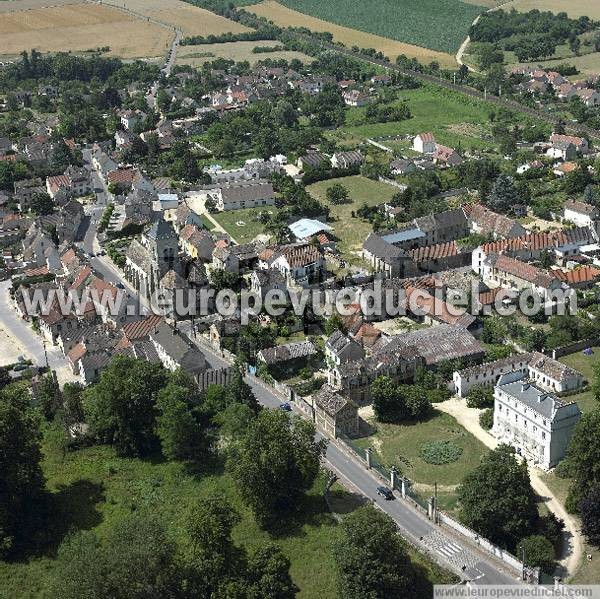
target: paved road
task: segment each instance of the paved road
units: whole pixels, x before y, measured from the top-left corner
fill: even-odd
[[[383,482],[338,444],[329,442],[326,455],[326,466],[332,469],[352,489],[371,500],[380,508],[394,519],[402,535],[446,567],[456,571],[475,584],[517,584],[515,577],[505,573],[493,558],[479,551],[477,547],[468,543],[434,524],[407,502],[403,500],[386,501],[376,494],[376,487]],[[254,377],[247,377],[246,381],[251,386],[256,397],[262,405],[273,408],[278,407],[283,400],[270,388]],[[230,362],[215,351],[206,340],[193,336],[189,336],[207,357],[212,367],[219,368],[230,366]],[[190,335],[190,323],[185,321],[178,324],[179,329]],[[462,566],[467,566],[465,571],[461,572]]]
[[[58,347],[46,343],[46,355],[44,351],[44,343],[42,337],[33,331],[30,324],[19,316],[16,311],[12,300],[9,295],[10,281],[2,281],[0,285],[0,326],[15,345],[19,347],[21,352],[37,366],[43,366],[47,363],[49,367],[57,372],[57,376],[61,384],[78,379],[72,373],[67,360]]]
[[[175,36],[167,54],[164,65],[161,70],[161,74],[167,77],[169,77],[176,60],[177,52],[182,36],[182,30],[175,30]],[[146,95],[146,101],[149,107],[156,111],[156,97],[159,87],[159,81],[154,81],[150,87]]]

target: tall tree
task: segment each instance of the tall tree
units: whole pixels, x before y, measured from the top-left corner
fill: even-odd
[[[157,417],[157,435],[160,440],[163,455],[172,460],[198,460],[204,456],[208,448],[208,438],[199,418],[193,412],[199,408],[200,400],[195,382],[184,373],[180,371],[170,377],[169,383],[157,393],[157,406],[159,413]]]
[[[512,448],[506,445],[501,445],[484,457],[478,467],[466,476],[458,490],[458,494],[461,504],[463,521],[479,533],[500,546],[514,549],[519,540],[532,534],[538,518],[538,514],[535,494],[531,486],[526,463],[517,461]]]
[[[79,599],[83,597],[91,599],[102,599],[109,597],[116,599],[146,599],[150,597],[181,597],[183,592],[180,587],[184,574],[177,560],[177,548],[170,539],[157,516],[149,513],[139,513],[128,517],[111,530],[102,545],[92,531],[79,532],[66,539],[59,549],[57,574],[52,591],[52,595],[64,599]]]
[[[151,364],[144,360],[137,360],[126,356],[118,355],[111,362],[109,366],[102,371],[99,383],[85,389],[83,403],[86,420],[90,427],[90,432],[102,442],[114,445],[120,455],[135,456],[147,455],[157,447],[157,440],[155,432],[156,404],[156,394],[167,383],[167,372],[158,364]]]
[[[596,408],[592,411],[584,414],[576,427],[568,447],[567,456],[569,468],[573,475],[573,483],[570,489],[566,504],[567,509],[572,512],[577,511],[579,505],[582,500],[593,487],[600,484],[600,409]],[[598,371],[596,374],[596,381],[594,387],[597,401],[599,398]]]
[[[210,596],[216,593],[227,582],[235,576],[241,579],[243,575],[243,552],[234,545],[232,538],[232,529],[240,520],[239,514],[225,501],[217,497],[209,497],[197,500],[188,510],[185,519],[185,528],[189,540],[186,553],[186,558],[190,568],[190,584],[193,592],[192,596]]]
[[[243,499],[252,509],[260,524],[269,524],[297,507],[298,503],[304,494],[312,485],[319,471],[320,457],[324,448],[324,442],[314,442],[315,429],[312,423],[293,417],[289,417],[286,413],[276,410],[263,409],[252,423],[247,431],[228,458],[227,467],[233,478]]]
[[[248,574],[247,589],[247,599],[262,599],[266,597],[270,599],[294,599],[299,589],[293,582],[289,572],[290,566],[290,561],[283,553],[280,547],[274,544],[268,544],[259,548],[249,557],[247,570]]]
[[[600,485],[597,484],[589,489],[579,504],[579,510],[582,522],[582,532],[586,537],[589,543],[600,548]]]
[[[520,198],[513,181],[511,177],[501,173],[494,182],[487,201],[487,205],[491,210],[502,213],[508,213],[514,205],[521,203]]]
[[[40,465],[41,457],[41,435],[39,418],[30,405],[28,387],[23,384],[13,384],[4,388],[0,394],[0,556],[7,555],[31,534],[38,523],[35,516],[42,511],[42,497],[44,486],[44,479]]]
[[[366,506],[360,508],[343,519],[333,543],[333,554],[338,572],[338,584],[340,597],[347,599],[408,599],[420,596],[417,590],[417,577],[404,542],[398,534],[396,525],[390,517],[371,506]]]

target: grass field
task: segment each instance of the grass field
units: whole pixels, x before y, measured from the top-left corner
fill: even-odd
[[[258,214],[263,211],[269,211],[275,213],[278,209],[273,206],[267,206],[263,208],[250,208],[210,214],[214,220],[220,225],[239,243],[246,243],[252,241],[257,235],[264,233],[264,227],[257,219]],[[237,222],[245,222],[243,226],[238,225]]]
[[[262,16],[283,27],[305,27],[317,32],[327,31],[332,33],[335,41],[341,42],[348,47],[357,46],[364,48],[374,48],[393,60],[399,55],[403,54],[407,56],[416,58],[425,63],[437,61],[443,66],[451,68],[456,66],[454,56],[446,52],[441,52],[405,43],[370,33],[342,26],[313,17],[291,9],[273,0],[266,0],[265,2],[247,7],[246,10]]]
[[[577,56],[570,56],[566,58],[555,58],[538,61],[534,63],[512,63],[514,64],[532,66],[541,66],[550,69],[554,68],[561,64],[567,64],[575,66],[580,72],[580,75],[570,76],[569,79],[576,80],[587,75],[597,74],[600,70],[600,53],[595,52]]]
[[[416,134],[423,132],[433,132],[438,142],[454,147],[485,149],[495,147],[489,135],[490,129],[488,124],[490,108],[488,104],[447,90],[425,86],[419,89],[402,91],[400,95],[401,99],[406,101],[411,111],[412,118],[404,121],[372,124],[364,123],[365,108],[352,109],[348,111],[346,125],[328,134],[328,135],[343,144],[355,144],[371,137]]]
[[[101,541],[115,525],[133,512],[151,512],[160,517],[175,540],[182,539],[182,526],[187,508],[197,499],[211,495],[226,498],[242,517],[234,529],[234,541],[239,545],[251,549],[272,541],[278,544],[291,562],[291,576],[300,589],[298,597],[302,599],[333,599],[337,597],[336,581],[331,542],[337,523],[323,499],[325,477],[320,477],[307,497],[299,512],[274,533],[270,534],[258,527],[250,510],[244,506],[230,477],[223,472],[223,464],[216,460],[203,464],[201,472],[194,472],[179,463],[119,458],[110,447],[93,447],[69,453],[64,456],[45,444],[43,468],[49,490],[54,494],[58,511],[53,527],[57,532],[54,546],[48,547],[42,555],[12,563],[0,561],[0,598],[50,598],[48,589],[55,573],[54,557],[58,544],[69,530],[93,530]],[[455,583],[453,575],[444,571],[412,549],[411,556],[419,564],[422,574],[434,583]],[[342,514],[350,513],[361,504],[355,497],[338,485],[334,491],[336,511]]]
[[[377,461],[387,467],[395,465],[414,483],[416,488],[423,497],[433,494],[434,483],[439,484],[440,504],[444,509],[452,510],[456,504],[456,486],[461,483],[465,475],[479,465],[481,459],[489,450],[451,416],[435,410],[433,416],[427,421],[412,424],[396,425],[371,422],[376,429],[375,433],[356,442],[362,448],[372,447]],[[451,441],[463,449],[461,456],[456,462],[442,465],[434,465],[426,463],[420,456],[421,446],[430,441]],[[409,465],[403,464],[403,460],[408,460]]]
[[[399,191],[395,187],[357,175],[318,182],[307,187],[310,194],[329,206],[332,220],[333,233],[339,240],[337,245],[343,256],[348,262],[355,263],[358,259],[356,252],[361,250],[364,240],[372,230],[371,224],[357,217],[353,217],[351,213],[359,208],[365,203],[370,206],[378,205],[388,201]],[[352,203],[337,205],[330,205],[326,199],[326,189],[338,182],[348,190]]]
[[[243,505],[229,476],[223,473],[221,464],[207,465],[201,474],[190,474],[182,464],[119,458],[109,447],[94,447],[66,455],[64,462],[58,455],[49,454],[43,465],[50,490],[56,494],[60,509],[60,516],[65,533],[71,526],[75,529],[93,529],[101,539],[114,524],[133,511],[151,511],[161,517],[175,536],[181,535],[180,526],[187,507],[194,499],[212,494],[227,498],[241,514],[242,520],[233,531],[236,543],[249,547],[260,545],[271,539],[270,535],[259,528],[249,510]],[[310,598],[318,596],[332,598],[336,596],[330,540],[336,522],[328,511],[322,497],[323,481],[319,481],[306,503],[300,518],[271,540],[280,545],[292,562],[291,572],[295,582],[301,589],[300,597]],[[36,597],[47,596],[44,591],[53,574],[53,547],[45,555],[23,562],[10,564],[0,561],[0,597]]]
[[[551,11],[555,13],[564,12],[573,18],[577,18],[581,16],[588,16],[592,19],[600,19],[600,3],[596,0],[515,0],[501,7],[505,10],[509,10],[514,9],[520,11],[525,12],[535,9],[542,11]]]
[[[124,6],[131,11],[182,30],[185,36],[199,35],[206,36],[212,34],[217,35],[225,33],[239,33],[249,31],[249,28],[206,10],[178,0],[104,0],[110,4]]]
[[[319,0],[279,0],[285,5],[306,14],[344,26],[359,29],[373,34],[448,53],[455,53],[464,40],[475,17],[483,11],[483,7],[472,4],[467,4],[459,0],[379,0],[375,10],[373,4],[348,0],[330,0],[326,2]]]
[[[252,53],[253,47],[272,47],[280,44],[276,41],[263,40],[261,41],[244,41],[210,44],[181,46],[178,51],[176,60],[177,64],[183,64],[196,67],[201,66],[204,62],[211,61],[218,57],[233,60],[237,62],[247,61],[251,64],[268,59],[276,60],[283,59],[290,61],[294,59],[298,59],[305,63],[311,63],[314,59],[300,52],[286,50],[264,53]]]
[[[575,574],[568,582],[571,584],[598,584],[598,560],[600,560],[600,550],[586,543],[584,537],[583,548],[583,552],[592,556],[592,562],[585,559],[580,560],[578,569]],[[542,475],[542,479],[558,500],[564,504],[571,484],[571,479],[558,478],[553,472]]]
[[[104,6],[80,3],[51,7],[0,13],[0,54],[15,55],[24,50],[36,49],[42,52],[71,51],[81,51],[107,46],[111,47],[110,54],[129,58],[162,56],[174,36],[168,30],[158,25],[146,22],[117,10]]]
[[[594,369],[600,362],[600,347],[593,347],[594,354],[591,356],[587,356],[580,352],[561,357],[559,361],[582,373],[591,384],[594,380]],[[590,390],[579,394],[570,396],[566,399],[569,401],[576,401],[580,407],[581,411],[585,413],[590,411],[599,407],[600,405],[593,396],[593,392]]]

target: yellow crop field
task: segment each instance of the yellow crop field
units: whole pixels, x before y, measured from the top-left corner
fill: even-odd
[[[0,13],[9,12],[13,12],[51,6],[60,6],[70,4],[77,4],[81,3],[81,0],[11,0],[9,1],[0,1]]]
[[[81,3],[0,13],[0,52],[5,55],[15,55],[24,50],[36,49],[42,52],[71,51],[82,51],[99,47],[109,46],[111,54],[127,58],[163,56],[172,39],[172,32],[158,25],[142,21],[138,18],[109,7],[85,3]]]
[[[502,6],[503,10],[509,10],[513,8],[519,11],[526,12],[534,9],[550,11],[555,13],[564,12],[573,18],[577,18],[581,16],[588,16],[593,19],[600,19],[600,2],[597,0],[515,0]]]
[[[218,58],[224,58],[234,60],[235,62],[248,61],[252,64],[262,60],[271,59],[275,60],[282,59],[289,61],[293,59],[298,59],[306,63],[310,62],[314,59],[300,52],[286,50],[264,53],[253,53],[252,48],[259,46],[271,46],[279,45],[277,41],[264,40],[260,41],[244,41],[210,44],[182,46],[178,50],[176,63],[198,67],[205,62],[214,60]]]
[[[185,36],[201,35],[206,36],[212,34],[217,35],[225,33],[239,33],[249,31],[247,27],[203,9],[178,0],[104,0],[105,4],[110,4],[123,7],[136,13],[182,30]]]
[[[267,0],[259,4],[244,7],[244,9],[266,18],[278,25],[283,26],[305,27],[314,31],[321,32],[327,31],[333,34],[335,40],[351,47],[355,45],[364,48],[373,48],[384,53],[388,57],[393,60],[399,55],[403,54],[409,57],[413,57],[423,62],[437,61],[444,67],[456,67],[456,60],[452,55],[393,40],[372,34],[341,26],[297,12],[284,6],[273,0]]]

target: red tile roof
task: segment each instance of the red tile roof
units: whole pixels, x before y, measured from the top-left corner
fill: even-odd
[[[409,254],[415,262],[419,262],[429,260],[441,259],[457,255],[459,253],[459,249],[455,241],[444,243],[429,246],[421,247],[409,251]]]
[[[592,282],[600,279],[600,270],[590,266],[585,266],[566,272],[559,270],[554,270],[550,271],[550,274],[557,279],[568,284],[578,284]]]
[[[126,324],[123,328],[123,335],[130,340],[134,340],[141,339],[148,336],[151,331],[163,321],[163,317],[159,315],[149,315],[147,318],[134,322]]]

